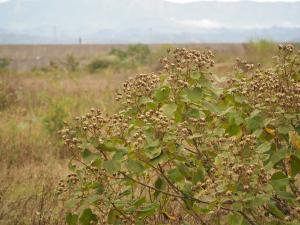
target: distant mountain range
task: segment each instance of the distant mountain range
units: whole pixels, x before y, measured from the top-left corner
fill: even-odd
[[[182,4],[174,3],[161,0],[11,0],[0,4],[0,44],[78,43],[80,38],[85,43],[169,43],[192,42],[243,42],[253,38],[265,38],[277,41],[300,41],[300,2],[258,2],[250,1],[228,2],[206,1]]]

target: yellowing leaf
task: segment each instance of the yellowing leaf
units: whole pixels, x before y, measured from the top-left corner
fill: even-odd
[[[275,129],[267,128],[268,127],[264,128],[265,132],[266,132],[271,135],[274,136],[275,136]]]
[[[300,136],[294,131],[290,131],[289,134],[290,142],[293,148],[297,149],[295,150],[300,150]]]
[[[175,217],[171,216],[166,212],[162,212],[162,213],[165,218],[166,219],[175,221],[177,219]]]

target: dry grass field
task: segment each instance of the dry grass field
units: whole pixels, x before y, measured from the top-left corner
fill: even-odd
[[[25,71],[36,67],[40,67],[47,66],[50,61],[58,61],[63,60],[69,55],[73,55],[82,62],[92,58],[108,52],[113,48],[126,49],[127,45],[0,45],[0,56],[12,59],[10,66],[13,70]],[[173,47],[187,47],[195,49],[210,49],[212,50],[220,55],[226,54],[227,55],[233,55],[237,57],[243,56],[247,50],[247,45],[241,44],[219,44],[183,44],[173,45]],[[171,45],[166,44],[164,45],[151,45],[150,47],[152,51],[156,52],[166,48]]]
[[[57,133],[68,120],[87,111],[92,107],[100,108],[107,112],[114,111],[114,89],[120,86],[126,78],[137,73],[158,70],[160,67],[159,60],[164,54],[167,48],[177,46],[163,45],[143,46],[130,52],[125,45],[116,46],[104,45],[81,45],[25,46],[18,45],[14,46],[0,46],[0,58],[9,60],[10,64],[0,69],[0,221],[0,225],[19,225],[30,224],[35,225],[64,224],[64,207],[56,196],[54,191],[60,179],[67,174],[69,154],[65,150]],[[272,55],[276,46],[272,43],[235,44],[179,45],[197,49],[212,49],[216,56],[216,63],[215,70],[224,75],[233,67],[236,57],[248,59],[254,63],[261,60],[261,57]],[[111,49],[121,49],[123,53],[112,53]],[[126,57],[121,55],[128,50]]]

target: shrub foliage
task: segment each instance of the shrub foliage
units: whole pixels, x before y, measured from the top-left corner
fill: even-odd
[[[266,69],[249,64],[239,62],[233,76],[226,85],[217,83],[209,69],[214,66],[213,55],[211,51],[202,52],[188,49],[176,49],[168,52],[168,56],[161,60],[165,70],[158,74],[141,74],[128,79],[118,93],[116,99],[119,103],[119,109],[114,115],[107,115],[99,109],[92,109],[86,115],[76,118],[75,122],[61,131],[66,147],[73,155],[69,165],[72,172],[65,180],[60,181],[58,189],[61,198],[65,200],[65,206],[71,209],[66,218],[69,225],[82,224],[226,224],[234,225],[249,224],[300,224],[300,193],[298,176],[300,169],[300,60],[292,45],[279,46],[279,53],[272,68]]]

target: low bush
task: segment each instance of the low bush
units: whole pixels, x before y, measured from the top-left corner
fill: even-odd
[[[147,63],[151,53],[150,48],[149,49],[148,45],[142,44],[136,44],[134,45],[129,45],[128,48],[127,53],[128,51],[128,56],[130,57],[133,62],[143,64]]]
[[[252,63],[256,63],[267,64],[269,61],[270,63],[270,59],[276,52],[277,48],[276,43],[270,40],[262,39],[258,40],[252,40],[248,43],[246,44],[246,48],[248,55],[248,60],[252,62]]]
[[[93,60],[93,61],[89,63],[87,67],[88,67],[89,72],[94,73],[100,70],[106,69],[110,67],[114,67],[118,62],[118,59],[116,57],[112,56],[103,56],[98,58],[97,58]]]
[[[0,58],[0,70],[7,69],[7,67],[8,67],[10,63],[10,59],[6,58]]]
[[[245,224],[300,224],[300,192],[299,185],[300,157],[300,69],[299,53],[294,53],[293,45],[279,46],[279,55],[271,68],[266,70],[243,62],[238,65],[233,79],[228,80],[228,85],[222,88],[213,81],[210,70],[214,65],[213,55],[211,51],[202,52],[188,49],[177,49],[170,51],[168,56],[162,60],[165,70],[158,74],[141,74],[128,80],[118,93],[116,99],[119,103],[119,109],[114,115],[107,115],[100,110],[92,108],[87,114],[76,118],[74,122],[60,131],[66,147],[73,155],[70,165],[71,174],[64,180],[60,181],[57,191],[65,202],[65,207],[69,209],[66,220],[69,225],[80,224],[224,224],[236,225]]]
[[[12,84],[11,84],[5,80],[0,80],[0,111],[3,110],[9,106],[13,104],[17,101],[17,93],[15,89]]]
[[[54,134],[56,133],[63,128],[65,124],[65,120],[67,119],[68,115],[66,108],[67,104],[67,102],[62,100],[63,101],[52,101],[48,104],[51,104],[49,105],[47,114],[45,115],[43,119],[43,123],[46,129],[50,134]]]
[[[100,57],[95,59],[87,65],[89,71],[92,73],[105,69],[110,68],[117,70],[122,69],[134,69],[141,65],[145,65],[149,61],[151,54],[150,48],[146,45],[142,44],[137,44],[133,45],[129,45],[127,49],[128,50],[117,49],[119,48],[114,48],[110,51],[108,55],[104,55]]]
[[[74,72],[78,70],[79,66],[79,61],[72,55],[67,55],[66,59],[64,64],[67,70],[71,72]]]

